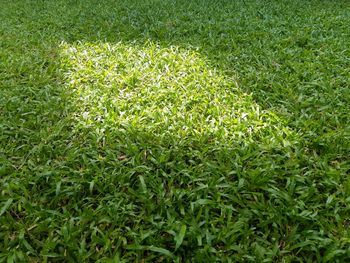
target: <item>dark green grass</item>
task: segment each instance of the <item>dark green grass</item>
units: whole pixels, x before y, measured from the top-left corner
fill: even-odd
[[[348,1],[231,1],[227,0],[139,1],[3,1],[0,7],[0,261],[9,262],[172,262],[344,262],[350,260],[350,5]]]

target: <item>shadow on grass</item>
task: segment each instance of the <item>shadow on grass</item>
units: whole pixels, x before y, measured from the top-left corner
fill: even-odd
[[[337,68],[338,78],[330,78],[326,63],[332,57],[340,58],[344,27],[341,23],[331,39],[327,30],[343,19],[350,19],[343,11],[328,25],[321,21],[325,11],[315,14],[315,20],[310,20],[306,13],[296,16],[286,11],[286,4],[265,6],[258,2],[245,4],[229,1],[215,1],[205,5],[200,1],[152,1],[140,4],[137,0],[117,5],[107,2],[90,1],[44,2],[10,3],[2,12],[9,18],[2,24],[1,60],[2,86],[1,110],[2,176],[4,212],[1,221],[2,256],[20,258],[25,254],[34,258],[82,260],[120,257],[127,260],[163,260],[167,258],[209,260],[215,257],[252,260],[291,258],[295,256],[318,260],[324,257],[339,258],[347,256],[346,197],[349,189],[340,187],[348,170],[347,95],[344,84],[347,72]],[[333,102],[345,115],[334,120]],[[323,105],[322,112],[314,110],[315,102]],[[302,12],[303,6],[295,4],[295,11]],[[332,52],[326,50],[322,45],[332,45]],[[329,11],[332,4],[328,3],[324,6]]]

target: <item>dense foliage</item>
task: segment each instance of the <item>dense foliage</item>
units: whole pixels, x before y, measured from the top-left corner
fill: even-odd
[[[350,3],[346,1],[328,1],[136,0],[90,0],[24,1],[0,1],[0,261],[15,262],[89,262],[238,262],[343,262],[350,259]]]

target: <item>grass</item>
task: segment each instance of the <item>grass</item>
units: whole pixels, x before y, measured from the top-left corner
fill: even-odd
[[[33,1],[0,1],[0,262],[9,262],[303,262],[344,262],[350,259],[350,39],[350,5],[348,1],[257,1],[201,0],[93,1]]]

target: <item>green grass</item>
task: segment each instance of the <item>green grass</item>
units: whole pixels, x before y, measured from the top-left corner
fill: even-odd
[[[16,1],[2,0],[0,4],[0,262],[291,262],[345,262],[350,260],[350,6],[348,1],[301,1],[162,0]]]

